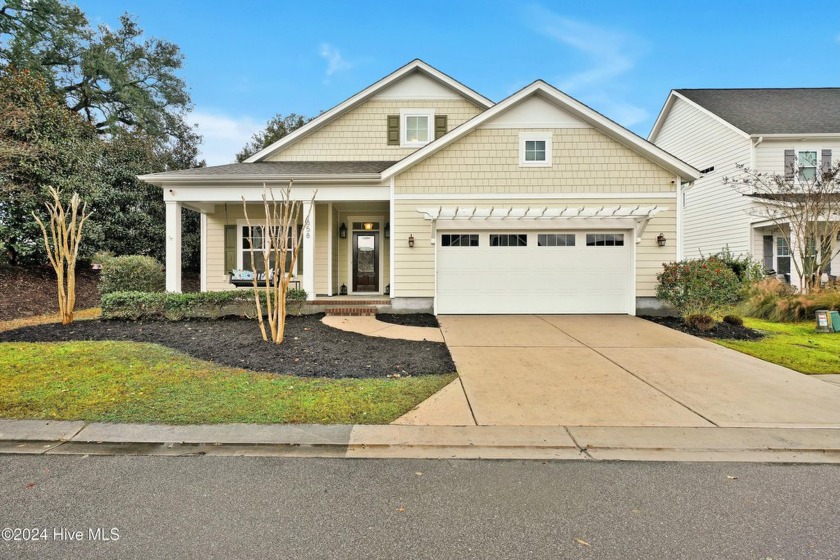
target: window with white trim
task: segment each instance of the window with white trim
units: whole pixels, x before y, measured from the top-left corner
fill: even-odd
[[[817,176],[818,160],[818,152],[815,150],[798,151],[798,175],[800,180],[805,181],[811,181],[815,180]]]
[[[400,113],[400,143],[401,147],[423,147],[434,139],[434,120],[435,113],[433,109],[403,109]]]
[[[521,133],[519,136],[519,163],[520,167],[550,167],[552,160],[552,139],[550,133]]]
[[[254,270],[258,273],[264,272],[264,266],[263,249],[269,247],[270,240],[264,233],[264,226],[258,226],[250,227],[246,225],[240,228],[238,255],[238,268],[245,270]],[[296,264],[296,270],[290,272],[290,266],[292,258],[292,247],[293,243],[292,228],[287,233],[287,245],[289,249],[286,254],[286,272],[294,276],[302,272],[302,244]],[[269,267],[273,267],[274,258],[273,251],[269,258]],[[253,247],[253,269],[252,266],[252,245]]]
[[[778,274],[789,274],[791,271],[791,262],[789,240],[785,237],[775,237],[776,256],[775,254],[776,262],[775,269]]]

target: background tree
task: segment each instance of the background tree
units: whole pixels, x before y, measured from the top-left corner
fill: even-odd
[[[251,156],[309,122],[312,118],[292,113],[285,117],[279,113],[268,121],[264,129],[254,134],[251,139],[236,156],[236,161],[242,163]]]
[[[33,211],[43,220],[49,219],[41,202],[49,197],[47,184],[68,192],[77,192],[86,199],[92,198],[99,182],[99,161],[103,145],[94,128],[76,114],[68,110],[61,99],[50,92],[44,79],[27,71],[10,70],[0,77],[0,151],[3,155],[0,159],[0,238],[8,260],[14,265],[45,261],[45,253],[39,242],[42,233],[32,219]]]
[[[792,167],[783,174],[759,172],[742,165],[737,166],[742,171],[737,177],[725,177],[723,181],[755,201],[748,213],[764,220],[771,221],[778,232],[790,240],[790,250],[793,263],[802,291],[807,292],[820,287],[821,277],[838,251],[836,247],[832,250],[833,243],[840,233],[840,161],[832,165],[829,161],[818,165],[813,177],[806,174],[798,161],[794,160]]]

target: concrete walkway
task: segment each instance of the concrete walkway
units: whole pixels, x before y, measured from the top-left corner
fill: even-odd
[[[438,319],[458,370],[469,406],[478,425],[505,426],[702,427],[840,427],[840,385],[827,383],[647,321],[628,316],[443,316]]]
[[[397,339],[420,341],[444,342],[443,336],[439,328],[425,327],[413,327],[393,324],[380,321],[372,316],[343,316],[327,315],[321,320],[324,324],[341,330],[359,333],[364,335]]]

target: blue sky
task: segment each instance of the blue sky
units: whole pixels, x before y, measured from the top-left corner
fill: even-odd
[[[645,137],[671,88],[712,87],[840,87],[840,1],[818,0],[801,5],[771,0],[755,1],[719,0],[624,2],[468,2],[425,0],[421,2],[312,1],[308,2],[136,0],[132,1],[86,0],[76,2],[94,24],[114,25],[122,12],[134,14],[147,35],[178,43],[186,57],[183,73],[196,108],[191,116],[205,139],[201,150],[209,165],[229,163],[248,138],[276,113],[314,115],[337,104],[411,60],[417,57],[497,102],[539,77]]]

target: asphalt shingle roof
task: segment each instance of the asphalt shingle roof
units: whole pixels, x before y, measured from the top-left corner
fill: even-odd
[[[748,134],[799,134],[840,133],[840,88],[793,88],[789,89],[677,89],[678,93],[708,110]]]
[[[296,161],[294,162],[267,162],[239,163],[200,168],[187,169],[155,174],[160,175],[184,177],[241,176],[263,176],[328,175],[376,174],[397,162],[390,161]]]

